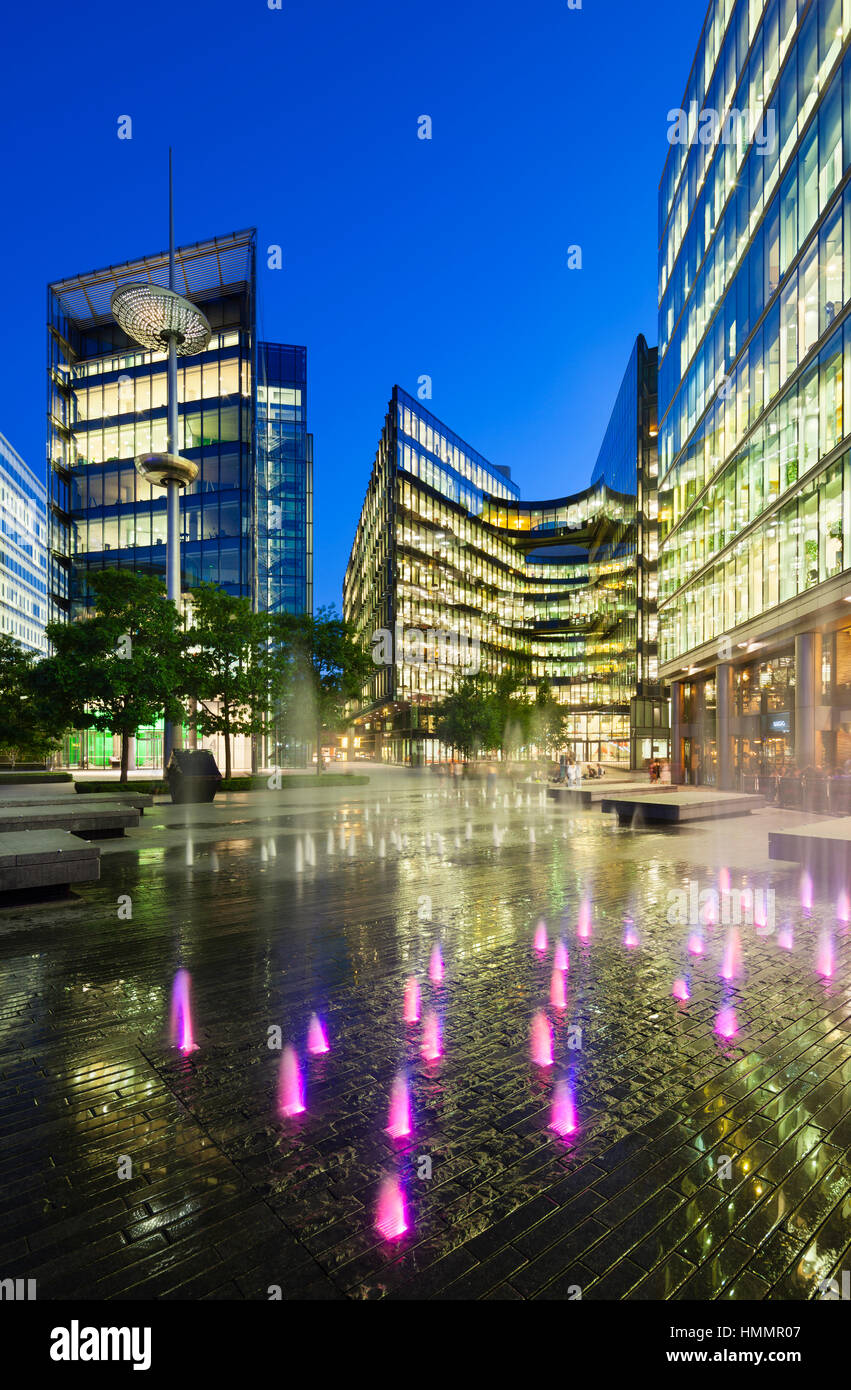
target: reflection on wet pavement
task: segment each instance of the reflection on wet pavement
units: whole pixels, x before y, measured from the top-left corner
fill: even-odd
[[[808,1298],[851,1258],[851,1090],[848,911],[767,858],[767,832],[782,812],[672,832],[620,829],[595,809],[567,813],[533,793],[492,807],[473,792],[443,791],[424,778],[365,788],[341,802],[329,790],[232,796],[193,810],[159,803],[127,840],[102,843],[102,880],[76,903],[0,913],[4,982],[0,1053],[3,1078],[1,1275],[38,1278],[39,1297],[312,1298]],[[728,922],[729,897],[746,889],[755,911]]]

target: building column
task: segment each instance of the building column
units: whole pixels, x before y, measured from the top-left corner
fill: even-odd
[[[716,752],[718,772],[718,789],[723,790],[734,790],[733,746],[732,723],[734,704],[734,670],[731,662],[719,663],[716,669]]]
[[[815,712],[817,701],[817,670],[820,659],[821,634],[810,632],[796,636],[795,643],[795,759],[799,770],[803,771],[806,767],[816,765],[816,725]]]
[[[137,741],[135,733],[128,738],[128,774],[135,770],[136,766],[137,748]]]
[[[673,681],[670,688],[671,698],[671,778],[672,784],[681,785],[684,781],[684,773],[682,757],[682,681]]]

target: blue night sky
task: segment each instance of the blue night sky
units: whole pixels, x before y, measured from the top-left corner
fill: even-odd
[[[175,145],[178,243],[257,225],[261,335],[308,346],[309,426],[315,434],[316,602],[340,603],[342,576],[393,382],[415,393],[420,375],[432,376],[432,411],[494,463],[509,465],[526,498],[560,495],[586,485],[636,333],[656,343],[657,190],[666,151],[666,112],[682,100],[707,0],[585,0],[580,12],[557,0],[518,6],[505,0],[431,0],[430,4],[288,0],[271,12],[265,0],[151,0],[137,11],[94,0],[81,7],[52,1],[16,6],[4,16],[3,224],[6,321],[0,388],[0,429],[42,477],[45,451],[45,283],[165,247],[167,146]],[[265,247],[283,246],[284,270],[267,270]],[[118,116],[133,117],[133,140],[117,139]],[[582,246],[583,270],[567,269],[567,247]],[[417,139],[417,119],[432,116],[433,140]]]

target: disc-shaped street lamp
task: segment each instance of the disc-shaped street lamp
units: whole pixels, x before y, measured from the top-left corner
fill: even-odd
[[[123,285],[114,291],[111,301],[112,314],[127,334],[146,348],[156,351],[170,348],[173,341],[178,356],[192,355],[204,350],[210,341],[211,329],[207,319],[198,307],[171,289],[146,282]]]
[[[172,166],[170,150],[169,158],[169,288],[146,282],[124,284],[115,290],[111,298],[111,312],[126,335],[150,351],[166,351],[168,355],[167,388],[167,411],[168,427],[166,452],[140,455],[135,460],[136,471],[153,484],[166,488],[167,506],[166,580],[168,597],[179,609],[181,591],[179,491],[193,483],[198,473],[198,464],[180,456],[178,450],[177,356],[192,356],[206,349],[211,337],[210,323],[198,307],[175,291],[175,263]],[[167,721],[164,733],[164,767],[168,762],[175,742],[173,725]]]

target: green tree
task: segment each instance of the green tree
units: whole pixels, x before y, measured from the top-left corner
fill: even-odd
[[[559,751],[564,746],[566,739],[567,709],[555,699],[550,683],[544,679],[537,688],[532,715],[532,740],[546,752],[551,754]]]
[[[508,668],[499,674],[492,682],[489,698],[493,708],[493,717],[497,732],[496,746],[508,757],[515,756],[530,742],[533,718],[533,705],[521,691],[522,677],[516,669]]]
[[[373,668],[371,655],[360,645],[352,628],[333,608],[323,607],[315,614],[278,614],[271,619],[277,671],[275,683],[281,721],[289,736],[299,740],[315,742],[318,774],[322,771],[321,756],[323,731],[336,732],[346,727],[348,705],[360,697],[363,686]]]
[[[127,781],[130,739],[140,726],[153,724],[160,716],[176,722],[185,716],[180,697],[184,680],[183,637],[179,615],[173,604],[167,600],[163,584],[155,577],[124,570],[110,569],[90,572],[87,578],[95,600],[92,615],[67,624],[50,623],[46,632],[54,653],[37,664],[32,673],[38,700],[50,711],[54,727],[91,727],[121,736],[121,782]]]
[[[455,689],[435,706],[436,732],[443,743],[458,750],[466,760],[499,748],[503,729],[502,712],[486,679],[479,676],[467,676],[459,680]]]
[[[9,634],[0,634],[0,749],[13,765],[19,761],[44,762],[57,748],[65,726],[62,722],[52,723],[50,710],[37,697],[34,675],[38,660],[36,654],[26,649]]]
[[[189,595],[191,618],[187,636],[190,653],[187,663],[187,693],[199,703],[192,718],[203,735],[221,734],[225,745],[225,777],[230,778],[232,769],[232,741],[235,734],[253,735],[262,732],[270,701],[272,661],[269,645],[270,631],[268,614],[252,612],[250,599],[231,595],[214,584],[202,584]]]
[[[486,673],[462,678],[454,690],[435,706],[436,731],[442,742],[457,749],[467,759],[489,752],[501,752],[507,757],[514,756],[533,740],[537,707],[521,692],[525,681],[522,668],[509,668],[495,676]]]

